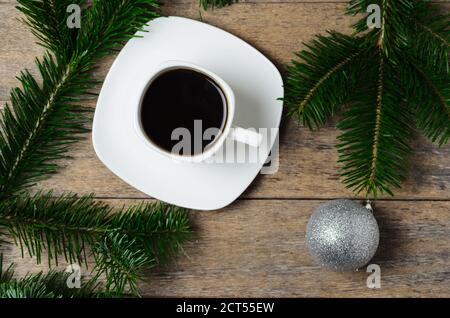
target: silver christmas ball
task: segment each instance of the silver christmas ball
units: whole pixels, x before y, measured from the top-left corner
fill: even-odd
[[[325,203],[317,208],[311,217],[307,227],[306,242],[309,249],[314,259],[322,266],[329,269],[337,271],[353,271],[366,265],[373,257],[377,249],[379,242],[379,230],[377,222],[370,210],[358,202],[347,200],[333,200]]]

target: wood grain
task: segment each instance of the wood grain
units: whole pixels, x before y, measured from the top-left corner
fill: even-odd
[[[190,212],[197,235],[196,240],[186,246],[186,256],[181,255],[171,264],[150,272],[140,287],[145,296],[212,296],[297,297],[333,296],[342,297],[358,296],[371,297],[429,296],[450,297],[450,191],[450,146],[438,148],[417,134],[413,142],[416,153],[411,159],[410,174],[402,189],[397,191],[395,198],[385,198],[376,204],[376,214],[382,234],[380,249],[373,262],[379,264],[382,270],[382,289],[374,290],[366,288],[366,272],[339,274],[323,271],[313,263],[305,248],[304,235],[306,224],[314,208],[326,199],[332,198],[353,197],[352,193],[344,188],[338,177],[335,146],[338,133],[333,122],[317,132],[310,132],[291,120],[283,123],[280,141],[280,170],[274,175],[259,176],[242,197],[229,207],[217,212]],[[293,58],[293,53],[303,47],[302,43],[329,29],[349,33],[353,19],[343,14],[346,1],[253,0],[226,8],[205,12],[200,10],[196,0],[166,0],[163,13],[199,19],[200,15],[204,21],[220,27],[250,42],[275,62],[281,68]],[[116,206],[131,205],[146,197],[113,175],[96,157],[89,137],[76,145],[71,153],[73,159],[63,163],[65,167],[60,174],[39,184],[38,189],[56,189],[56,194],[66,191],[81,193],[95,192],[96,196]],[[14,0],[0,0],[0,104],[8,100],[8,91],[18,83],[15,77],[25,67],[35,72],[33,59],[43,53],[28,29],[19,22]],[[7,261],[16,263],[18,276],[30,271],[47,270],[47,264],[36,266],[33,259],[22,258],[16,247],[4,245]],[[97,73],[99,80],[105,76],[115,56],[111,56],[100,63]],[[450,12],[450,4],[442,4],[443,11]]]
[[[450,253],[448,248],[450,244],[450,217],[449,212],[450,202],[378,202],[375,207],[381,233],[381,243],[377,254],[371,263],[380,265],[382,274],[381,289],[373,290],[366,287],[367,274],[364,270],[354,273],[334,273],[322,270],[313,262],[305,246],[305,230],[310,214],[323,201],[315,200],[241,200],[231,207],[215,212],[191,212],[191,220],[196,229],[196,239],[185,246],[185,255],[181,254],[170,264],[148,273],[148,278],[139,285],[144,296],[253,297],[339,297],[364,296],[371,297],[429,296],[450,297]],[[30,270],[46,269],[45,263],[37,268],[29,257],[21,260],[17,248],[10,247],[5,251],[7,258],[17,261],[16,273],[22,275]],[[132,204],[135,200],[106,200],[106,202],[119,206]],[[66,264],[62,261],[61,268],[65,268]]]
[[[216,25],[246,39],[271,57],[280,65],[288,62],[292,57],[292,52],[301,47],[300,43],[311,39],[315,33],[328,29],[334,29],[344,32],[350,32],[351,19],[342,15],[344,4],[314,3],[288,3],[262,4],[243,4],[210,12],[202,13],[203,19],[209,23]],[[337,154],[334,147],[338,133],[332,123],[321,131],[313,133],[299,126],[292,120],[284,125],[281,137],[280,170],[277,174],[259,177],[243,197],[252,198],[322,198],[351,197],[352,193],[344,188],[339,179],[336,162]],[[117,178],[98,161],[88,138],[71,152],[75,160],[68,163],[67,168],[60,174],[42,183],[39,187],[47,189],[58,189],[57,192],[70,191],[81,193],[95,192],[98,197],[118,197],[139,198],[146,197]],[[450,168],[450,145],[440,149],[417,135],[415,143],[416,154],[411,161],[411,173],[403,188],[396,192],[396,198],[401,199],[415,198],[426,199],[449,198]],[[13,6],[8,6],[8,10],[0,11],[0,30],[10,29],[15,31],[5,33],[6,47],[0,48],[0,55],[3,62],[0,72],[0,99],[7,100],[7,92],[16,84],[15,75],[25,66],[33,69],[33,58],[40,55],[41,49],[32,44],[29,51],[23,51],[23,42],[33,43],[32,35],[16,19],[17,15]],[[198,18],[198,8],[194,0],[186,4],[165,5],[165,14]],[[103,78],[114,58],[113,56],[101,62],[98,71],[98,79]],[[14,34],[24,34],[19,38]]]
[[[291,199],[352,197],[351,191],[346,190],[339,177],[337,159],[337,152],[335,148],[336,138],[339,132],[332,126],[327,127],[317,132],[311,132],[307,129],[301,127],[292,119],[283,126],[283,130],[280,140],[280,167],[278,173],[271,175],[260,175],[244,194],[243,198],[287,198]],[[123,182],[112,174],[96,157],[89,138],[76,146],[72,153],[74,159],[67,163],[65,169],[59,174],[41,183],[38,188],[51,189],[56,189],[56,193],[71,191],[79,193],[87,193],[94,192],[98,197],[111,198],[142,198],[146,196]],[[410,172],[409,177],[400,190],[396,191],[395,199],[450,199],[450,146],[439,148],[419,136],[414,142],[416,152],[410,161]]]

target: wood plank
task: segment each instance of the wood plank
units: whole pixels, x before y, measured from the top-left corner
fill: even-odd
[[[334,127],[333,123],[319,131],[313,132],[301,126],[294,120],[290,120],[283,125],[280,141],[280,168],[276,174],[258,176],[248,190],[243,194],[241,198],[282,198],[287,199],[330,198],[353,197],[352,192],[346,189],[340,180],[338,172],[339,167],[337,163],[336,138],[340,132]],[[68,191],[82,194],[95,193],[98,198],[146,198],[147,196],[128,185],[117,177],[100,162],[93,150],[90,133],[86,139],[73,146],[70,152],[72,159],[61,163],[64,167],[58,174],[38,184],[37,189],[54,190],[55,195]],[[450,145],[439,148],[416,133],[416,138],[413,143],[415,153],[410,159],[409,175],[402,188],[394,192],[396,196],[391,199],[418,199],[423,200],[450,199],[450,194],[448,190],[450,186]]]
[[[373,290],[366,287],[367,274],[364,270],[354,273],[336,273],[325,271],[314,264],[307,250],[304,240],[306,225],[313,210],[322,201],[274,200],[243,200],[226,209],[215,212],[191,212],[191,220],[196,229],[196,239],[184,247],[187,256],[181,255],[171,263],[159,269],[147,272],[148,277],[139,285],[144,296],[211,297],[379,297],[450,297],[450,254],[448,248],[450,241],[450,202],[400,202],[380,201],[376,203],[375,212],[381,231],[381,244],[378,252],[372,262],[381,266],[381,289]],[[22,275],[31,270],[47,269],[45,264],[40,267],[34,266],[33,260],[20,258],[16,247],[6,250],[7,261],[16,263],[18,274]],[[136,202],[131,200],[106,200],[118,206]]]
[[[293,53],[303,47],[302,43],[310,40],[317,33],[323,33],[327,30],[335,30],[346,33],[351,32],[350,24],[356,20],[344,14],[345,3],[261,3],[257,4],[247,3],[216,10],[201,13],[204,21],[222,28],[238,36],[251,43],[273,60],[280,68],[294,57]],[[35,70],[33,63],[35,56],[41,56],[43,50],[37,46],[31,32],[17,20],[19,14],[12,4],[2,4],[0,12],[0,35],[4,43],[0,49],[0,59],[2,63],[0,70],[0,100],[8,99],[8,91],[17,84],[15,77],[24,67]],[[184,4],[168,4],[164,6],[163,14],[184,16],[196,19],[200,18],[199,9],[195,1]],[[112,57],[103,61],[98,73],[100,79],[104,78],[108,69],[114,58]],[[445,11],[450,13],[450,4],[442,4]]]
[[[293,52],[298,49],[301,43],[310,39],[319,30],[335,29],[345,32],[350,32],[349,25],[352,21],[343,14],[344,4],[284,4],[258,4],[258,10],[254,10],[254,5],[247,4],[204,13],[202,13],[204,21],[223,28],[243,38],[253,44],[271,57],[280,65],[289,62],[293,56]],[[42,49],[37,46],[31,32],[17,20],[18,12],[12,5],[2,5],[0,12],[0,35],[5,43],[0,49],[0,58],[2,65],[0,72],[0,100],[8,99],[8,91],[18,83],[15,77],[23,67],[34,69],[33,65],[34,57],[42,55]],[[164,5],[164,13],[168,15],[176,15],[188,17],[195,19],[199,19],[199,11],[197,5],[192,4]],[[103,79],[114,58],[113,56],[103,61],[104,67],[99,68],[98,76]]]
[[[140,286],[144,296],[247,296],[262,297],[329,296],[346,297],[353,296],[382,297],[417,296],[450,297],[449,251],[450,241],[449,187],[450,183],[450,146],[439,149],[418,136],[413,143],[418,155],[412,161],[410,177],[396,197],[399,201],[379,201],[376,205],[376,214],[380,224],[382,239],[379,251],[374,260],[382,268],[382,289],[370,290],[365,285],[367,274],[363,271],[356,273],[339,274],[323,271],[314,264],[308,254],[304,242],[305,227],[311,213],[321,202],[310,198],[324,198],[351,197],[352,193],[346,190],[338,180],[335,145],[337,132],[332,123],[318,132],[312,133],[290,120],[284,126],[281,138],[281,155],[280,170],[277,174],[258,177],[242,198],[228,208],[215,212],[190,212],[198,237],[186,246],[187,257],[181,256],[165,267],[147,273],[148,277]],[[304,41],[311,39],[315,33],[330,29],[348,32],[351,19],[342,13],[346,2],[337,0],[309,3],[315,0],[252,0],[231,7],[202,13],[202,17],[206,22],[216,25],[244,38],[270,57],[280,66],[288,62]],[[123,183],[100,163],[93,152],[90,138],[75,146],[72,152],[74,160],[68,161],[61,174],[40,184],[39,188],[84,193],[95,191],[99,197],[145,198],[142,194]],[[0,100],[7,100],[9,90],[18,83],[14,78],[23,67],[34,70],[33,58],[42,55],[42,49],[36,46],[29,30],[17,21],[18,13],[13,7],[15,0],[0,0],[0,35],[3,44],[0,48]],[[17,248],[6,245],[6,261],[16,263],[18,277],[30,271],[47,270],[47,264],[36,266],[33,259],[21,258]],[[164,8],[166,14],[199,18],[199,9],[196,0],[169,0]],[[104,77],[114,57],[112,56],[99,65],[98,78]],[[133,204],[136,200],[108,200],[107,202],[117,206]],[[404,202],[400,200],[435,200],[431,201]],[[450,4],[442,7],[450,12]],[[266,200],[272,198],[284,200]]]
[[[339,179],[337,159],[337,152],[335,148],[336,138],[339,132],[331,126],[314,133],[298,125],[292,120],[285,124],[280,143],[280,170],[274,175],[260,175],[242,197],[247,198],[328,198],[353,197],[352,193],[346,189]],[[58,174],[40,184],[39,189],[56,189],[56,193],[71,191],[78,193],[88,193],[93,192],[100,197],[114,197],[145,198],[144,194],[127,185],[106,168],[95,155],[90,138],[76,145],[71,153],[74,159],[68,162],[65,168]],[[414,142],[416,153],[411,159],[410,175],[401,190],[396,191],[395,199],[450,199],[450,194],[448,190],[450,186],[450,146],[439,148],[419,136]]]
[[[232,7],[203,14],[204,20],[241,36],[255,44],[280,64],[290,61],[294,50],[298,49],[300,42],[309,40],[318,30],[333,29],[348,32],[349,18],[342,15],[343,4],[329,4],[325,3],[303,4],[282,3],[278,4],[258,4],[258,10],[251,4],[243,4],[238,7]],[[277,174],[259,177],[249,190],[243,196],[247,198],[319,198],[351,197],[352,193],[344,188],[338,178],[335,145],[338,132],[331,126],[318,132],[312,133],[291,121],[286,124],[281,137],[281,147],[280,170]],[[75,160],[67,163],[67,168],[60,174],[40,185],[44,189],[55,188],[57,192],[72,191],[79,193],[95,192],[99,197],[145,197],[143,194],[126,185],[103,166],[96,157],[89,138],[75,147],[72,153]],[[414,143],[417,154],[412,161],[411,174],[403,189],[396,192],[398,199],[430,199],[449,198],[450,172],[450,147],[437,148],[420,137]],[[26,29],[15,19],[18,13],[10,6],[2,5],[0,12],[0,34],[7,42],[0,50],[2,65],[0,69],[0,99],[6,100],[8,90],[17,84],[14,76],[25,66],[33,69],[33,57],[42,53],[38,47],[31,44],[34,39]],[[166,13],[197,18],[198,10],[194,4],[166,6]],[[98,77],[103,78],[114,58],[113,55],[99,64]],[[24,42],[29,43],[30,50],[23,51]]]

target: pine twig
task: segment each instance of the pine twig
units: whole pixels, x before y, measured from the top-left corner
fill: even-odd
[[[359,58],[365,51],[361,38],[352,38],[336,32],[331,32],[326,36],[319,36],[310,44],[306,44],[308,49],[295,54],[303,63],[294,60],[288,69],[288,75],[285,83],[286,91],[283,104],[291,116],[295,114],[302,123],[311,129],[316,129],[323,125],[345,102],[349,93],[355,84],[361,70],[358,64]]]
[[[65,9],[73,0],[62,0],[57,6],[55,1],[45,0],[36,1],[26,0],[19,0],[19,9],[26,14],[26,20],[43,46],[51,50],[47,52],[42,60],[37,59],[36,63],[43,81],[42,87],[27,70],[18,77],[23,87],[13,89],[11,96],[11,105],[7,104],[0,124],[0,198],[5,198],[25,190],[43,178],[56,172],[59,167],[55,160],[65,158],[70,144],[79,140],[81,134],[89,131],[84,127],[88,118],[83,115],[88,109],[79,104],[96,82],[92,76],[96,61],[130,38],[150,20],[158,15],[155,11],[156,5],[154,0],[120,0],[94,1],[91,7],[85,12],[81,29],[76,34],[64,27],[66,13],[62,16],[58,10]],[[56,29],[54,20],[59,22]]]
[[[107,291],[112,288],[121,294],[128,285],[136,293],[136,282],[140,278],[143,266],[152,267],[165,260],[179,250],[183,242],[192,238],[187,214],[184,209],[157,202],[137,205],[113,213],[112,208],[103,203],[95,202],[91,196],[83,197],[67,194],[55,199],[50,193],[39,193],[31,197],[27,195],[17,196],[12,199],[0,201],[0,228],[15,240],[16,244],[40,262],[43,252],[47,251],[49,264],[57,263],[57,256],[64,255],[67,262],[86,263],[90,249],[96,261],[96,271],[107,275]]]
[[[337,146],[339,154],[339,161],[342,165],[341,174],[346,185],[354,190],[356,194],[362,193],[376,197],[381,193],[386,193],[393,195],[391,188],[398,187],[405,178],[408,158],[411,151],[409,144],[411,137],[411,124],[413,120],[410,112],[404,103],[400,102],[402,98],[398,93],[398,75],[392,67],[386,60],[380,48],[368,57],[368,60],[378,62],[366,64],[365,71],[365,80],[361,80],[355,87],[355,91],[349,98],[349,107],[342,113],[343,117],[337,126],[343,132],[338,138],[339,142]]]
[[[96,290],[98,284],[95,279],[83,282],[80,288],[76,288],[72,289],[67,286],[67,281],[70,274],[53,271],[46,273],[29,274],[20,279],[13,278],[14,275],[13,266],[11,265],[5,270],[3,266],[3,255],[0,254],[0,298],[72,298],[103,297],[109,294],[103,293]]]
[[[450,30],[449,15],[438,15],[434,4],[421,0],[351,0],[346,13],[353,15],[364,14],[363,18],[354,24],[355,34],[344,42],[345,36],[333,37],[319,37],[309,45],[307,50],[296,54],[301,61],[295,60],[289,68],[286,84],[285,103],[290,115],[296,114],[305,125],[312,129],[319,128],[339,109],[343,109],[342,118],[337,125],[343,132],[338,138],[339,162],[342,166],[341,175],[345,184],[356,192],[375,197],[384,193],[393,195],[393,188],[400,187],[407,174],[407,160],[411,152],[410,143],[414,121],[424,135],[444,146],[450,138],[450,74],[448,65]],[[381,23],[378,29],[368,30],[366,8],[373,3],[381,8]],[[360,52],[355,59],[355,52]]]
[[[64,255],[67,261],[86,262],[88,246],[97,260],[98,276],[104,271],[107,275],[107,292],[120,293],[128,286],[136,293],[136,282],[140,277],[142,265],[154,265],[169,256],[189,237],[190,231],[185,210],[161,204],[144,204],[123,210],[116,216],[111,216],[111,208],[105,204],[96,202],[89,196],[79,197],[69,194],[54,199],[51,192],[29,196],[26,191],[38,181],[57,172],[60,167],[56,160],[66,157],[69,146],[81,138],[80,134],[89,131],[85,128],[87,108],[80,106],[81,101],[89,97],[89,91],[96,82],[92,75],[97,60],[115,50],[125,41],[129,39],[150,20],[157,16],[155,0],[99,0],[83,10],[81,30],[68,30],[65,24],[67,16],[66,7],[70,4],[86,5],[84,0],[19,0],[18,9],[24,13],[26,22],[41,45],[48,49],[43,58],[35,60],[42,79],[42,85],[26,70],[18,77],[23,87],[12,89],[11,104],[7,105],[0,121],[0,234],[11,236],[21,248],[40,262],[43,252],[47,251],[49,264],[56,262],[58,256]],[[21,289],[27,295],[46,296],[48,289],[31,290],[21,281],[10,293],[19,293]],[[111,262],[111,254],[124,262]],[[142,255],[153,262],[139,262]],[[122,240],[111,240],[117,233]],[[108,239],[112,244],[102,245]],[[41,283],[44,276],[35,279]],[[122,242],[133,242],[127,246]],[[133,229],[128,224],[135,224]]]

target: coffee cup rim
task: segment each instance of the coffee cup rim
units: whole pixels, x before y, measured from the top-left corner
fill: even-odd
[[[135,130],[142,142],[148,147],[165,156],[177,161],[190,162],[201,162],[206,160],[213,156],[222,146],[230,132],[234,120],[235,108],[235,98],[234,93],[230,86],[219,76],[213,72],[203,67],[191,62],[176,60],[169,60],[160,64],[150,76],[143,86],[139,91],[141,92],[138,101],[137,107],[134,118],[134,124]],[[152,84],[154,80],[162,74],[173,69],[186,69],[201,73],[211,78],[220,88],[224,94],[226,99],[227,115],[223,129],[217,140],[210,144],[206,150],[199,154],[191,155],[178,155],[165,150],[151,140],[145,133],[141,122],[140,115],[142,107],[142,103],[148,88]]]

